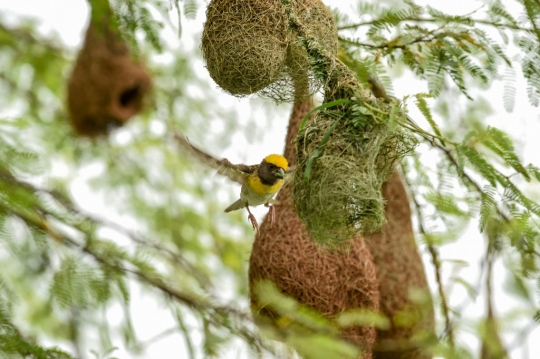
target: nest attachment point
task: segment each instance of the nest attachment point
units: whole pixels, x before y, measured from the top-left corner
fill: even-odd
[[[417,143],[416,138],[396,124],[392,129],[388,122],[392,111],[391,105],[385,104],[369,97],[362,97],[358,92],[348,104],[335,111],[328,110],[320,113],[302,129],[297,138],[297,167],[293,184],[293,193],[296,210],[314,239],[320,243],[330,245],[338,244],[359,233],[365,234],[373,232],[381,228],[385,221],[384,212],[384,200],[380,189],[393,171],[395,163],[414,149]]]
[[[266,88],[260,91],[261,96],[273,99],[277,102],[298,102],[310,97],[321,88],[324,83],[325,79],[318,77],[313,70],[313,65],[310,61],[306,48],[302,43],[301,39],[296,32],[290,32],[285,66],[280,77]],[[294,0],[293,5],[300,22],[305,26],[306,34],[316,40],[323,51],[329,56],[337,56],[338,42],[338,34],[331,11],[319,0]]]
[[[146,95],[149,91],[151,82],[150,77],[143,65],[134,61],[131,56],[128,48],[121,38],[117,30],[111,28],[106,16],[101,22],[91,22],[87,30],[84,45],[80,51],[74,68],[68,83],[68,107],[72,124],[78,135],[96,136],[108,133],[112,129],[121,126],[142,109]]]

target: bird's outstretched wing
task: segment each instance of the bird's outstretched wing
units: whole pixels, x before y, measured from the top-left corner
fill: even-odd
[[[207,153],[192,145],[186,137],[175,132],[175,138],[178,144],[187,152],[188,152],[198,160],[206,165],[216,169],[218,173],[227,177],[233,181],[243,184],[248,175],[252,173],[256,170],[257,166],[255,165],[233,164],[225,158],[221,159],[218,159]]]

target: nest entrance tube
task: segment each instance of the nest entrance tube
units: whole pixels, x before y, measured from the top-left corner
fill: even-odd
[[[79,53],[76,63],[68,83],[68,107],[72,125],[78,134],[92,137],[105,134],[111,130],[124,124],[142,109],[146,95],[149,91],[151,81],[149,75],[143,66],[132,59],[129,49],[121,38],[118,30],[114,29],[108,20],[110,16],[104,16],[98,21],[92,20],[87,30],[83,46]]]

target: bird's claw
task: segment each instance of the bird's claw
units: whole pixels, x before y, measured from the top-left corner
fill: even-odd
[[[259,231],[259,227],[256,219],[253,214],[249,213],[248,218],[248,219],[252,225],[254,230]]]
[[[252,225],[254,230],[256,230],[258,233],[259,231],[259,227],[256,219],[254,215],[250,212],[249,207],[250,206],[246,206],[246,208],[248,212],[248,219]]]
[[[275,208],[272,204],[270,207],[269,205],[269,210],[268,214],[270,222],[270,223],[272,226],[275,220]]]

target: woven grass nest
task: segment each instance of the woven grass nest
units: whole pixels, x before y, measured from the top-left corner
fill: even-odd
[[[309,64],[306,50],[299,44],[297,35],[289,30],[289,24],[284,8],[279,0],[212,0],[207,9],[201,47],[208,71],[213,80],[229,94],[241,97],[256,93],[280,102],[309,97],[323,84],[314,76]],[[338,45],[337,31],[330,10],[319,0],[294,0],[293,5],[300,20],[305,25],[308,32],[313,36],[330,52],[336,54]],[[306,81],[306,73],[308,83],[303,94],[295,93],[295,82]]]
[[[338,244],[359,233],[365,234],[379,230],[384,223],[384,201],[381,191],[382,184],[387,180],[394,169],[395,163],[415,148],[417,141],[413,136],[399,127],[390,125],[393,108],[388,105],[369,97],[363,97],[359,92],[348,103],[335,110],[330,109],[320,113],[301,130],[297,137],[297,168],[293,185],[293,192],[296,210],[317,242],[331,245]]]
[[[250,258],[249,275],[252,308],[256,319],[260,316],[276,321],[280,320],[272,312],[261,306],[252,288],[260,280],[270,280],[279,286],[283,293],[291,296],[300,302],[318,311],[329,318],[333,318],[342,312],[350,309],[361,308],[377,311],[379,307],[379,294],[375,267],[368,249],[363,239],[359,237],[347,241],[348,251],[329,251],[317,245],[312,239],[295,212],[290,196],[290,188],[282,189],[278,197],[280,204],[276,206],[276,221],[272,226],[266,218],[261,226],[260,233],[255,240]],[[360,347],[365,351],[363,359],[371,358],[371,348],[376,338],[376,329],[368,326],[354,326],[342,330],[340,334],[342,338]]]
[[[91,137],[106,134],[111,130],[124,124],[133,116],[141,110],[144,104],[145,97],[150,90],[151,78],[142,64],[134,61],[127,46],[116,29],[112,28],[107,16],[99,21],[92,21],[87,30],[84,44],[79,53],[75,66],[68,83],[68,107],[72,125],[78,134]]]
[[[391,322],[390,328],[377,330],[377,340],[374,350],[374,359],[431,359],[432,355],[423,349],[434,339],[435,328],[434,311],[423,263],[415,241],[408,196],[402,180],[396,172],[382,187],[382,193],[387,202],[385,210],[387,221],[381,230],[365,237],[366,244],[372,256],[377,272],[380,296],[380,310]],[[411,297],[412,292],[416,295]]]

